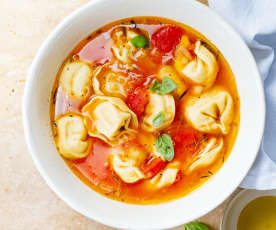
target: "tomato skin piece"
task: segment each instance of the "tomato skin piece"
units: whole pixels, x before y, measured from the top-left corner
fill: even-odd
[[[144,174],[147,177],[145,178],[150,178],[154,176],[158,173],[163,169],[165,168],[166,164],[167,163],[160,158],[161,157],[155,158],[152,157],[148,159],[141,165],[141,169]]]
[[[179,42],[181,38],[184,33],[184,31],[182,28],[175,26],[165,26],[160,28],[152,35],[151,40],[151,44],[156,47],[157,47],[159,51],[164,52],[164,53],[172,51],[176,47]]]
[[[126,99],[126,103],[133,112],[139,117],[143,114],[144,111],[147,104],[149,103],[148,92],[146,88],[141,86],[137,86],[133,91],[129,93]]]
[[[190,127],[185,127],[183,124],[182,126],[180,121],[177,122],[171,126],[167,132],[171,137],[173,141],[176,157],[181,157],[181,159],[186,159],[184,158],[189,157],[197,153],[198,149],[199,146],[196,144],[199,143],[201,138],[202,138],[203,134],[197,131]]]

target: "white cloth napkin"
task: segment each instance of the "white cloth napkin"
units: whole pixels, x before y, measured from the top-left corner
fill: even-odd
[[[242,183],[240,187],[264,190],[263,189],[276,189],[276,61],[274,58],[274,53],[276,49],[276,0],[209,0],[209,6],[222,16],[227,21],[240,33],[250,48],[254,56],[263,79],[266,97],[266,102],[267,110],[265,131],[261,147],[256,162]]]

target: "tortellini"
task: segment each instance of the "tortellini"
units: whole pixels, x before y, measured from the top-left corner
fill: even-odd
[[[126,84],[127,78],[121,74],[117,72],[114,72],[109,69],[107,65],[104,65],[97,68],[92,79],[93,88],[94,90],[96,95],[98,95],[105,96],[103,95],[114,96],[119,97],[123,99],[127,96],[125,88]]]
[[[220,139],[214,138],[210,138],[207,143],[206,142],[202,149],[196,157],[196,160],[190,165],[188,169],[188,173],[189,173],[194,170],[201,167],[207,166],[214,162],[221,151],[223,147],[223,138],[218,138]]]
[[[196,56],[196,58],[192,58],[185,46],[190,45],[188,38],[184,36],[183,41],[180,45],[178,49],[179,49],[176,53],[175,67],[178,72],[188,79],[193,83],[201,86],[207,89],[212,86],[216,79],[217,74],[219,69],[217,61],[215,55],[208,49],[198,40],[195,44],[194,53]]]
[[[143,118],[141,126],[144,130],[151,132],[158,131],[169,126],[172,122],[174,120],[175,114],[175,102],[173,96],[169,95],[162,95],[154,93],[150,93],[149,99],[149,103],[147,105],[145,109],[145,115]],[[159,117],[160,113],[162,113],[164,117],[163,121],[158,126],[154,126],[154,120],[158,115]]]
[[[175,181],[179,170],[180,163],[176,161],[170,163],[161,171],[151,179],[149,181],[150,186],[154,189],[159,189],[168,186],[172,185]]]
[[[77,61],[73,62],[69,62],[65,64],[61,73],[59,83],[62,88],[69,94],[73,96],[82,99],[84,99],[88,97],[91,91],[91,83],[92,71],[90,67],[85,63],[80,61]]]
[[[85,127],[83,119],[81,116],[74,114],[68,114],[61,117],[56,121],[57,131],[57,145],[60,153],[66,158],[73,159],[77,159],[85,157],[89,154],[91,144],[89,140],[87,138],[87,130]]]
[[[227,134],[230,129],[234,114],[234,107],[232,98],[230,94],[226,91],[218,88],[213,89],[204,93],[199,97],[189,96],[186,100],[184,108],[184,114],[187,121],[196,129],[203,132],[210,133],[218,133]]]
[[[129,28],[123,27],[118,27],[112,32],[112,36],[113,42],[112,50],[117,59],[124,63],[128,63],[130,61],[130,57],[132,56],[135,49],[136,48],[131,45],[130,41],[132,38],[138,35],[139,34]]]
[[[164,77],[167,77],[174,81],[177,85],[175,92],[178,97],[181,97],[185,91],[186,91],[187,87],[183,80],[173,68],[174,67],[168,66],[163,66],[159,71],[159,72],[157,76],[161,81]]]
[[[113,146],[127,141],[135,136],[137,132],[138,125],[138,121],[136,116],[127,106],[124,101],[119,98],[114,97],[102,96],[94,96],[90,101],[90,102],[83,107],[82,112],[85,115],[87,124],[88,130],[89,135],[100,138],[109,144]]]
[[[128,148],[123,150],[119,148],[115,149],[113,149],[113,153],[111,157],[111,164],[116,174],[126,183],[133,183],[145,178],[144,174],[142,172],[139,168],[139,165],[145,160],[146,156],[144,149],[135,145],[132,145]]]
[[[139,35],[143,35],[141,31],[137,29],[125,27],[117,27],[112,32],[111,37],[113,41],[112,50],[115,57],[122,62],[126,64],[130,62],[132,58],[134,58],[136,51],[138,51],[131,43],[131,39]]]

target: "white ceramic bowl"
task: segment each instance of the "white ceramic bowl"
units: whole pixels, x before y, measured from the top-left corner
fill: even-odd
[[[221,224],[221,230],[237,230],[237,225],[240,214],[247,204],[259,197],[268,196],[276,196],[276,191],[275,189],[273,190],[244,190],[239,192],[230,202],[227,206]]]
[[[84,215],[109,226],[127,229],[162,229],[176,226],[195,219],[209,212],[221,203],[237,188],[254,162],[263,135],[265,112],[264,96],[261,79],[254,60],[248,48],[237,33],[217,15],[207,7],[193,0],[115,0],[93,0],[89,4],[78,10],[64,20],[49,36],[40,49],[31,67],[25,90],[23,106],[23,120],[25,135],[29,149],[37,168],[50,187],[55,191],[57,195],[73,208]],[[115,20],[132,16],[159,16],[169,18],[191,26],[203,34],[216,45],[228,61],[236,77],[241,103],[241,119],[239,133],[233,151],[219,172],[198,189],[181,199],[163,204],[143,206],[126,204],[111,200],[95,192],[85,185],[72,173],[58,154],[53,141],[50,127],[49,112],[49,97],[57,72],[63,61],[75,45],[95,29]]]

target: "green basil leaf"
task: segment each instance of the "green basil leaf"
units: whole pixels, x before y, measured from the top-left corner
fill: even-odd
[[[173,91],[178,87],[176,83],[174,81],[167,77],[164,77],[162,82],[162,86],[164,93],[165,94],[169,93]]]
[[[161,91],[161,86],[162,86],[160,82],[158,80],[154,80],[152,85],[151,90],[152,92],[157,93]]]
[[[165,94],[171,93],[173,91],[178,87],[176,83],[174,81],[167,77],[164,77],[162,83],[162,85],[159,81],[155,80],[152,85],[151,90],[152,92],[164,95]]]
[[[172,161],[172,160],[174,157],[174,149],[172,140],[170,136],[166,134],[163,134],[159,136],[155,144],[157,149],[167,161]]]
[[[146,37],[138,35],[131,39],[131,41],[130,41],[132,45],[136,48],[147,48],[149,47],[149,43]]]
[[[184,230],[210,230],[209,227],[208,227],[205,225],[201,223],[197,222],[192,222],[184,225]]]
[[[164,112],[159,112],[154,118],[152,122],[152,123],[154,127],[158,127],[163,124],[164,121],[166,116]]]

